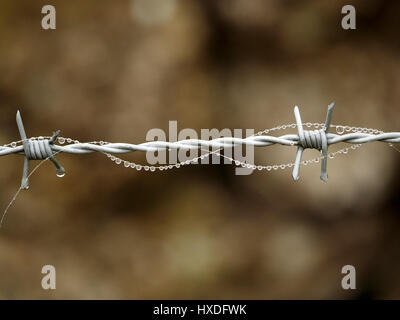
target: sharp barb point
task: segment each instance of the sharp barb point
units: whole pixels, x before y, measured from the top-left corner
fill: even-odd
[[[328,176],[326,173],[325,175],[321,175],[321,177],[320,177],[323,182],[327,183],[328,181]]]

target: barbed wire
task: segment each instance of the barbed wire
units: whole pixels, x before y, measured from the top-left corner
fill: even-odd
[[[75,139],[59,137],[59,130],[50,136],[27,138],[19,111],[16,118],[21,140],[10,143],[0,147],[0,157],[12,154],[20,154],[25,156],[23,176],[21,185],[22,189],[28,189],[29,161],[49,159],[56,165],[58,177],[65,175],[65,170],[58,162],[55,157],[55,153],[85,154],[101,152],[117,164],[123,163],[125,167],[139,170],[143,169],[147,171],[166,170],[190,164],[198,163],[205,158],[215,154],[228,160],[236,165],[255,170],[274,170],[290,168],[294,167],[292,175],[295,181],[299,179],[299,166],[311,163],[321,163],[321,179],[327,182],[327,158],[331,159],[340,154],[346,154],[351,150],[355,150],[363,144],[377,141],[391,144],[400,142],[400,132],[392,132],[386,133],[380,130],[331,124],[332,113],[334,106],[334,102],[329,106],[325,123],[302,123],[297,105],[294,109],[296,123],[278,126],[270,129],[266,129],[246,138],[228,137],[217,138],[212,140],[188,139],[174,142],[162,141],[152,141],[139,144],[121,143],[113,143],[102,141],[97,141],[82,143]],[[285,164],[263,165],[257,165],[240,161],[228,156],[221,154],[221,150],[246,145],[254,147],[268,147],[276,144],[284,146],[295,146],[298,150],[295,162]],[[124,154],[137,151],[148,152],[164,151],[162,150],[199,150],[207,152],[197,157],[174,164],[155,166],[141,165],[118,158],[113,154]],[[309,160],[301,161],[303,151],[308,148],[320,150],[322,156]],[[268,134],[279,130],[297,128],[298,134],[288,134],[277,137]],[[342,142],[353,145],[328,154],[328,147]],[[329,128],[335,128],[337,133],[328,133]],[[210,147],[214,151],[209,151]]]

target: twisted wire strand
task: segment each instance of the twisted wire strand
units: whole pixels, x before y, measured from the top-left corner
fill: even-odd
[[[125,160],[106,152],[101,152],[104,154],[112,161],[118,165],[123,163],[125,167],[134,168],[139,171],[143,168],[148,171],[163,170],[178,168],[185,165],[198,163],[200,161],[212,155],[216,155],[230,161],[237,166],[247,167],[249,168],[268,171],[282,169],[290,168],[295,165],[293,162],[284,164],[257,165],[246,163],[219,153],[223,148],[211,151],[206,149],[201,149],[204,153],[200,156],[184,161],[172,164],[165,165],[151,166],[143,165]],[[29,139],[24,139],[12,142],[0,147],[0,155],[6,155],[15,153],[24,154],[23,146],[17,146],[29,140],[32,142],[39,141],[48,140],[52,138],[51,136],[42,136],[38,137],[33,137]],[[385,133],[377,129],[363,128],[357,128],[348,126],[331,124],[330,127],[335,128],[337,132],[341,134],[346,131],[361,132],[374,134]],[[284,130],[289,128],[293,129],[297,127],[297,123],[290,123],[262,130],[257,132],[252,136],[261,136],[274,131]],[[343,154],[347,154],[349,150],[355,150],[363,145],[359,144],[358,145],[354,145],[350,148],[344,148],[327,155],[332,160],[336,155]],[[61,145],[65,143],[72,144],[80,144],[78,140],[72,138],[58,137],[58,141]],[[318,129],[326,126],[322,123],[308,123],[302,123],[305,127]],[[302,161],[300,165],[306,165],[312,163],[319,163],[323,157],[317,157],[312,159]],[[111,144],[110,142],[100,141],[87,142],[87,144],[100,145],[107,145]],[[63,151],[61,150],[56,152],[59,153]]]
[[[55,145],[55,142],[65,143],[65,138],[58,138],[59,131],[54,132],[50,138],[46,137],[32,138],[28,139],[25,131],[20,112],[17,112],[16,119],[21,138],[22,146],[14,142],[0,148],[0,156],[16,153],[25,155],[22,182],[22,187],[27,190],[28,186],[29,160],[40,160],[48,158],[55,164],[58,176],[65,176],[65,170],[59,163],[55,157],[57,153],[85,154],[99,152],[105,154],[118,164],[124,162],[125,168],[133,164],[119,159],[111,154],[122,154],[136,151],[149,152],[154,152],[168,150],[203,150],[207,147],[208,156],[214,153],[219,156],[234,161],[236,165],[240,165],[249,168],[261,170],[265,167],[238,161],[220,154],[220,150],[242,146],[264,147],[277,144],[298,147],[292,175],[295,181],[299,179],[299,166],[306,163],[301,161],[303,150],[309,148],[319,150],[323,156],[317,160],[321,162],[321,180],[327,182],[327,160],[332,154],[328,154],[328,145],[344,142],[355,144],[355,149],[363,143],[375,141],[382,141],[391,144],[400,142],[400,133],[387,133],[374,129],[356,128],[336,126],[337,134],[328,133],[328,129],[335,126],[331,125],[332,113],[335,103],[331,103],[328,108],[325,124],[314,124],[315,130],[304,130],[298,106],[294,108],[296,123],[287,126],[285,125],[260,132],[246,138],[224,137],[210,140],[190,139],[173,142],[163,141],[154,141],[138,144],[93,142],[81,143],[68,138],[67,143],[73,143],[65,146]],[[290,128],[298,128],[298,134],[288,134],[277,137],[266,134],[275,130]],[[155,171],[157,167],[151,166],[144,166],[145,170]],[[171,169],[171,165],[167,167],[158,166],[159,171],[165,168]],[[305,123],[306,128],[311,128],[312,123]],[[134,164],[133,166],[139,171],[141,166]],[[345,148],[342,153],[346,153],[349,149]],[[354,131],[344,135],[340,135],[345,132]],[[214,152],[209,152],[210,146]],[[190,164],[190,160],[183,164]],[[177,168],[181,165],[176,163]]]
[[[191,139],[174,142],[162,141],[152,141],[139,144],[119,143],[109,143],[105,145],[99,145],[91,143],[76,143],[65,146],[57,145],[45,145],[55,152],[60,152],[74,154],[86,154],[96,152],[100,152],[114,154],[122,154],[137,151],[148,152],[152,152],[164,150],[177,149],[189,150],[205,148],[222,148],[220,149],[230,148],[242,145],[250,145],[256,147],[265,147],[277,144],[287,146],[299,146],[299,136],[295,134],[290,134],[278,137],[263,135],[253,136],[245,138],[226,137],[209,140]],[[327,145],[331,145],[343,142],[351,144],[362,144],[372,142],[400,143],[400,132],[381,133],[376,135],[372,134],[357,132],[359,133],[350,133],[342,135],[330,133],[327,134]],[[12,154],[25,154],[23,146],[9,147],[3,145],[0,149],[0,156]],[[31,148],[33,159],[40,159],[43,154],[39,148],[42,145],[38,144]],[[44,152],[43,158],[47,156],[47,152]]]

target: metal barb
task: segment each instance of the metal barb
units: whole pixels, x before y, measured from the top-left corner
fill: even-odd
[[[21,139],[23,144],[24,150],[25,150],[30,147],[29,146],[29,145],[24,127],[20,113],[18,109],[16,116],[16,120]],[[21,188],[25,190],[29,188],[29,183],[28,179],[29,171],[29,159],[25,156],[24,161],[23,173],[22,175]]]
[[[327,155],[328,147],[327,134],[329,130],[332,118],[332,115],[335,103],[333,101],[328,107],[327,115],[324,129],[317,131],[304,131],[300,114],[298,106],[295,106],[294,113],[297,125],[298,131],[298,148],[294,168],[292,174],[294,180],[297,181],[299,178],[299,171],[303,152],[305,148],[315,148],[321,151],[322,155],[321,164],[321,172],[320,179],[325,182],[329,181],[328,180],[327,167]]]
[[[35,145],[32,146],[33,143],[41,143],[36,141],[30,141],[27,137],[24,127],[21,115],[18,109],[16,116],[16,120],[18,128],[21,138],[25,155],[23,171],[21,185],[21,189],[25,190],[29,188],[29,161],[34,159],[37,160],[44,160],[48,158],[53,162],[56,167],[57,175],[61,176],[65,174],[65,170],[60,164],[55,157],[53,151],[51,147],[56,141],[60,131],[54,132],[52,137],[48,140],[43,141],[42,144],[45,144],[43,148],[42,147],[39,153],[35,150]],[[37,148],[42,146],[36,146]],[[47,145],[44,143],[48,143]]]

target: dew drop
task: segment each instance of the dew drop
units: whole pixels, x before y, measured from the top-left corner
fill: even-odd
[[[64,144],[65,142],[65,138],[60,137],[59,139],[58,137],[58,141],[60,144]]]
[[[60,178],[64,177],[65,175],[65,173],[57,173],[56,176]]]
[[[336,128],[336,132],[341,135],[342,134],[343,134],[345,130],[343,126],[337,126]]]

